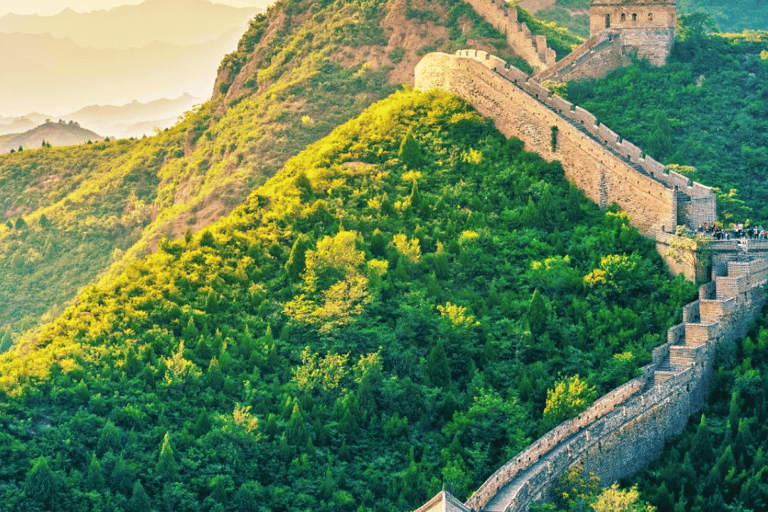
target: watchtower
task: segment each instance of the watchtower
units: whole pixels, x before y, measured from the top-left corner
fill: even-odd
[[[674,44],[677,21],[677,14],[675,0],[592,0],[590,11],[590,36],[595,36],[607,30],[619,34],[623,54],[636,52],[638,57],[647,58],[653,65],[660,66],[664,64]]]

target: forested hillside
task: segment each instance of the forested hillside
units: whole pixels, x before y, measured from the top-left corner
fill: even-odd
[[[444,486],[465,498],[497,465],[602,392],[632,377],[691,293],[690,284],[668,277],[652,243],[642,238],[621,213],[602,213],[566,181],[561,168],[522,150],[520,141],[505,139],[465,103],[446,94],[401,92],[378,104],[299,155],[230,216],[200,234],[160,244],[159,251],[96,288],[91,287],[32,343],[18,348],[0,361],[2,395],[0,493],[8,510],[37,510],[54,505],[64,510],[358,510],[410,510]]]
[[[188,228],[194,232],[229,213],[291,157],[339,124],[359,114],[364,108],[394,91],[399,83],[413,81],[413,68],[423,53],[433,50],[454,51],[468,44],[513,58],[505,48],[505,38],[483,21],[462,1],[337,1],[284,0],[255,18],[237,50],[223,62],[214,100],[187,114],[180,124],[156,137],[140,140],[125,140],[67,149],[41,149],[0,157],[0,226],[0,266],[0,335],[8,345],[12,332],[21,332],[39,323],[46,311],[54,316],[81,288],[112,268],[115,274],[130,261],[155,249],[160,238],[181,238]]]
[[[667,65],[659,68],[640,63],[616,71],[603,80],[569,84],[567,94],[570,100],[589,110],[623,137],[633,141],[662,163],[696,167],[678,169],[696,180],[719,189],[718,211],[722,221],[735,222],[751,219],[754,223],[766,223],[768,219],[768,186],[764,180],[768,167],[768,52],[768,39],[752,33],[732,36],[708,35],[706,18],[695,15],[683,20],[684,28]]]

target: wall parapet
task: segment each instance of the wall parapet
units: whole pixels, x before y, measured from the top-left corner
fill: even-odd
[[[463,95],[484,115],[492,117],[502,132],[522,138],[530,150],[536,151],[548,160],[560,159],[568,177],[594,201],[602,206],[614,201],[631,214],[636,225],[644,235],[657,239],[661,232],[673,232],[678,224],[684,224],[693,229],[716,220],[716,200],[711,189],[673,171],[646,154],[637,146],[622,138],[588,111],[555,95],[515,67],[484,51],[460,50],[453,56],[442,54],[428,54],[416,68],[416,88],[440,87]],[[480,70],[462,69],[460,63],[451,63],[450,59],[468,59],[480,64],[503,81],[482,77]],[[570,154],[550,148],[550,126],[560,127],[558,137],[569,143]],[[678,210],[678,194],[699,200]],[[509,106],[501,107],[505,103],[513,103],[520,110],[519,119],[510,119]],[[609,192],[606,196],[600,181],[609,176]],[[538,103],[539,107],[520,96],[521,91]],[[587,144],[583,135],[588,135],[594,143]],[[483,110],[485,101],[496,103]],[[430,60],[450,61],[431,65]],[[531,134],[531,126],[536,126],[539,133]]]
[[[572,464],[581,463],[598,474],[605,483],[631,474],[660,454],[666,441],[684,430],[689,415],[703,407],[714,364],[715,345],[730,342],[745,334],[748,323],[765,301],[764,285],[768,279],[768,261],[746,258],[734,251],[716,251],[720,259],[713,266],[713,281],[699,288],[699,299],[683,308],[684,322],[668,329],[666,343],[654,349],[652,363],[642,368],[641,376],[601,397],[583,413],[550,431],[492,474],[463,506],[476,512],[492,505],[493,510],[524,512],[532,501],[545,497],[561,473]],[[456,55],[428,54],[415,69],[417,89],[441,88],[467,98],[481,114],[493,119],[502,134],[519,136],[527,146],[549,160],[560,159],[567,175],[596,202],[615,200],[626,210],[641,217],[640,232],[668,244],[671,233],[655,229],[660,223],[674,229],[677,219],[677,197],[682,194],[703,204],[696,218],[715,218],[713,191],[669,170],[600,123],[591,113],[556,97],[515,68],[485,52],[463,50]],[[551,144],[552,126],[558,127],[556,144]],[[650,212],[641,209],[652,203]],[[582,157],[589,165],[575,161]],[[596,184],[601,194],[594,194]]]
[[[732,342],[743,334],[756,309],[765,302],[766,294],[761,289],[768,279],[768,259],[753,259],[749,261],[729,261],[729,279],[751,283],[752,298],[743,293],[741,298],[713,299],[719,281],[705,284],[699,288],[700,299],[683,307],[684,323],[669,328],[666,343],[653,350],[653,362],[643,368],[643,375],[601,397],[588,409],[576,417],[563,423],[543,436],[494,473],[463,505],[473,511],[487,510],[526,511],[532,502],[544,498],[560,475],[573,464],[582,463],[608,483],[629,475],[658,456],[668,439],[680,433],[686,426],[688,416],[703,406],[713,368],[716,343]],[[697,322],[701,310],[714,317],[707,323]],[[636,442],[643,442],[642,450],[632,444]]]

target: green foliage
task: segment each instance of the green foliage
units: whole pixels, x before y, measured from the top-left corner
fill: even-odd
[[[619,213],[603,214],[565,180],[562,169],[522,150],[520,141],[508,141],[460,99],[444,93],[400,92],[372,107],[296,157],[230,215],[199,234],[160,244],[160,250],[86,289],[60,317],[0,359],[4,505],[13,511],[25,503],[24,478],[41,455],[64,492],[60,508],[88,511],[94,502],[124,510],[144,503],[138,480],[155,510],[231,510],[253,494],[260,506],[281,510],[414,509],[445,483],[464,498],[538,433],[547,393],[560,375],[583,375],[600,388],[609,384],[612,356],[632,351],[641,366],[680,307],[691,299],[693,287],[667,276],[653,243],[643,240]],[[409,128],[424,157],[418,171],[405,169],[397,154]],[[531,335],[529,311],[536,288],[554,320],[539,324],[540,338]],[[291,250],[301,236],[317,242],[304,253],[305,269],[289,280]],[[584,277],[603,267],[608,275],[601,294],[581,285]],[[303,201],[298,177],[303,173],[311,183],[312,199]],[[557,275],[550,286],[531,287],[528,276],[533,271],[541,281]],[[754,380],[743,380],[743,396],[753,391]]]
[[[422,160],[421,148],[414,138],[412,131],[410,128],[402,140],[399,148],[398,157],[408,168],[414,168],[419,166]]]
[[[559,381],[554,388],[547,390],[547,398],[542,420],[542,428],[544,432],[556,426],[565,420],[576,416],[588,408],[597,397],[597,390],[576,375]]]
[[[604,123],[663,163],[693,166],[696,170],[689,177],[718,189],[718,212],[721,223],[742,222],[750,218],[755,226],[768,218],[768,188],[762,178],[768,166],[768,130],[764,85],[768,80],[768,65],[757,56],[768,48],[768,38],[760,34],[710,35],[706,16],[693,15],[681,18],[680,36],[665,67],[658,68],[639,62],[609,74],[604,80],[569,83],[568,98],[591,112]]]

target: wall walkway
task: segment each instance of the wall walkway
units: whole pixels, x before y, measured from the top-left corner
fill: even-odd
[[[666,441],[684,430],[689,416],[703,407],[713,369],[715,349],[719,343],[732,343],[745,335],[751,320],[767,299],[763,287],[768,281],[768,259],[759,257],[767,247],[752,244],[759,254],[745,254],[736,242],[717,242],[713,249],[713,281],[700,287],[698,300],[684,307],[682,323],[668,330],[666,343],[654,350],[652,363],[642,369],[642,375],[597,400],[587,411],[553,429],[495,472],[463,505],[443,491],[419,511],[525,512],[532,502],[544,499],[565,469],[579,462],[607,483],[630,475],[660,455]],[[692,227],[715,220],[715,197],[710,189],[669,170],[598,122],[593,115],[548,92],[522,72],[485,52],[463,51],[456,55],[428,54],[416,68],[416,87],[420,89],[441,88],[465,97],[482,114],[493,119],[502,134],[523,139],[528,150],[538,152],[547,160],[560,160],[568,177],[601,207],[614,201],[634,217],[632,222],[641,232],[663,243],[679,222]]]

